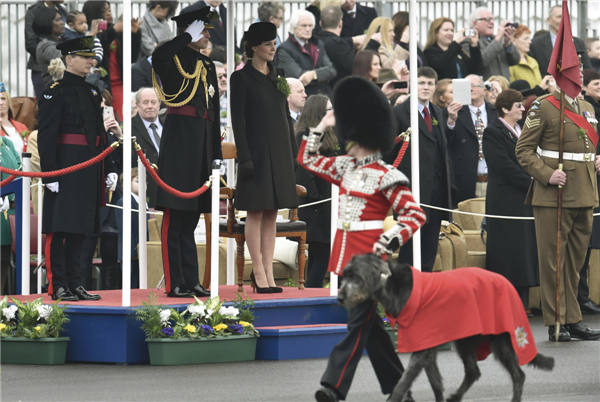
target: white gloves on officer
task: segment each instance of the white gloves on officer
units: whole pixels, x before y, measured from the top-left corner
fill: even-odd
[[[222,160],[218,159],[214,159],[212,163],[213,165],[218,164],[220,164],[220,175],[222,176],[226,173],[226,169],[225,165]]]
[[[10,202],[7,195],[6,197],[5,195],[4,199],[0,197],[0,212],[3,212],[8,210],[10,206]]]
[[[115,173],[109,173],[106,178],[106,189],[109,191],[115,191],[117,185],[118,175]]]
[[[203,34],[202,33],[204,29],[205,25],[203,21],[197,20],[188,26],[188,27],[185,32],[189,33],[190,34],[192,38],[192,42],[196,42],[203,38]]]
[[[59,192],[59,184],[58,182],[54,182],[52,183],[48,183],[46,184],[46,188],[52,192],[57,193]]]

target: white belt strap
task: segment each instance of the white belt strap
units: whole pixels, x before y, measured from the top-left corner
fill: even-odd
[[[340,230],[351,231],[363,231],[368,230],[383,229],[384,225],[384,221],[382,220],[363,221],[357,222],[346,222],[338,220],[337,228]]]
[[[572,161],[585,162],[595,161],[596,153],[579,153],[563,152],[563,160],[568,160]],[[559,157],[559,152],[555,151],[546,150],[542,150],[538,148],[538,152],[540,156],[549,157],[549,158],[558,159]]]

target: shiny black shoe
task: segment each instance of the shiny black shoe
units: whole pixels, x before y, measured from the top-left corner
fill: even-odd
[[[596,306],[592,301],[588,301],[587,303],[584,303],[580,305],[580,309],[582,313],[591,314],[597,315],[600,314],[600,307]]]
[[[316,401],[321,402],[338,402],[339,398],[335,391],[331,389],[326,387],[322,387],[315,393],[315,397]]]
[[[198,284],[192,288],[192,292],[194,293],[196,297],[209,297],[210,295],[210,291],[203,287],[201,284]]]
[[[600,339],[600,330],[592,329],[590,328],[582,322],[575,324],[566,324],[565,327],[569,332],[572,338],[575,338],[583,340],[595,340]]]
[[[56,300],[60,299],[62,301],[79,301],[79,298],[71,292],[69,288],[65,287],[59,287],[52,295],[52,300]]]
[[[270,288],[273,294],[274,293],[281,293],[283,292],[283,288],[281,287],[274,286],[276,287],[271,286]]]
[[[571,335],[567,329],[564,325],[560,325],[558,342],[566,342],[571,340]],[[552,325],[548,327],[549,340],[553,342],[555,342],[556,341],[555,336],[555,327],[556,326]]]
[[[167,297],[188,298],[193,298],[194,294],[195,293],[182,286],[178,286],[174,288],[167,294]]]
[[[101,296],[96,294],[91,294],[86,291],[83,287],[84,286],[80,286],[75,289],[74,289],[73,293],[77,296],[79,300],[86,300],[90,301],[90,300],[94,301],[102,299],[101,298]]]
[[[274,293],[271,287],[260,287],[257,285],[255,277],[253,272],[252,271],[250,275],[252,290],[253,288],[253,294],[254,292],[261,293]]]

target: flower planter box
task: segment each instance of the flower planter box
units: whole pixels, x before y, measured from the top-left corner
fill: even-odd
[[[1,356],[0,360],[2,364],[24,364],[53,365],[64,364],[67,350],[67,345],[70,339],[69,337],[61,337],[57,338],[42,338],[38,339],[20,338],[1,338]]]
[[[178,365],[231,362],[248,361],[255,360],[257,337],[249,335],[233,335],[228,337],[204,338],[199,340],[158,338],[159,339],[147,338],[146,341],[149,347],[150,365]]]

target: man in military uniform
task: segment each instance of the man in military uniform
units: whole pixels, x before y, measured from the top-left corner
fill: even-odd
[[[560,326],[559,341],[567,341],[573,338],[588,340],[600,338],[600,330],[591,329],[583,324],[577,297],[579,275],[586,253],[593,222],[593,207],[599,205],[596,176],[600,164],[595,153],[598,137],[596,133],[597,125],[593,107],[583,99],[572,99],[565,94],[564,153],[564,171],[558,168],[560,117],[560,93],[558,88],[554,93],[540,98],[532,104],[516,147],[516,156],[523,168],[534,178],[525,202],[533,206],[539,259],[541,300],[544,322],[549,328],[549,340],[555,341],[556,266],[558,186],[563,186],[561,230]],[[540,147],[540,155],[535,154]]]
[[[82,37],[58,44],[66,70],[63,78],[44,91],[39,100],[39,124],[38,145],[42,172],[58,170],[84,162],[98,155],[108,146],[106,133],[103,122],[101,107],[102,98],[97,87],[84,81],[92,65],[94,37]],[[100,232],[100,208],[105,198],[104,164],[102,162],[63,176],[42,179],[47,189],[44,194],[42,231],[47,234],[45,255],[49,284],[48,294],[55,300],[71,301],[84,300],[99,300],[101,296],[89,294],[81,285],[80,266],[82,248],[86,235]],[[114,189],[118,176],[112,171],[106,179],[106,187]],[[105,163],[106,168],[110,170],[110,163]]]
[[[217,75],[214,63],[199,51],[207,47],[210,38],[211,20],[219,17],[210,11],[210,6],[174,17],[178,27],[178,36],[156,49],[152,56],[153,72],[153,83],[159,97],[167,106],[167,114],[161,138],[158,174],[168,185],[180,191],[189,192],[197,190],[210,177],[211,163],[222,159],[220,136],[220,108]],[[210,294],[199,282],[198,262],[194,233],[201,213],[210,213],[210,190],[197,198],[183,199],[170,194],[159,187],[156,198],[156,208],[164,210],[162,229],[162,255],[168,297],[206,297]]]

